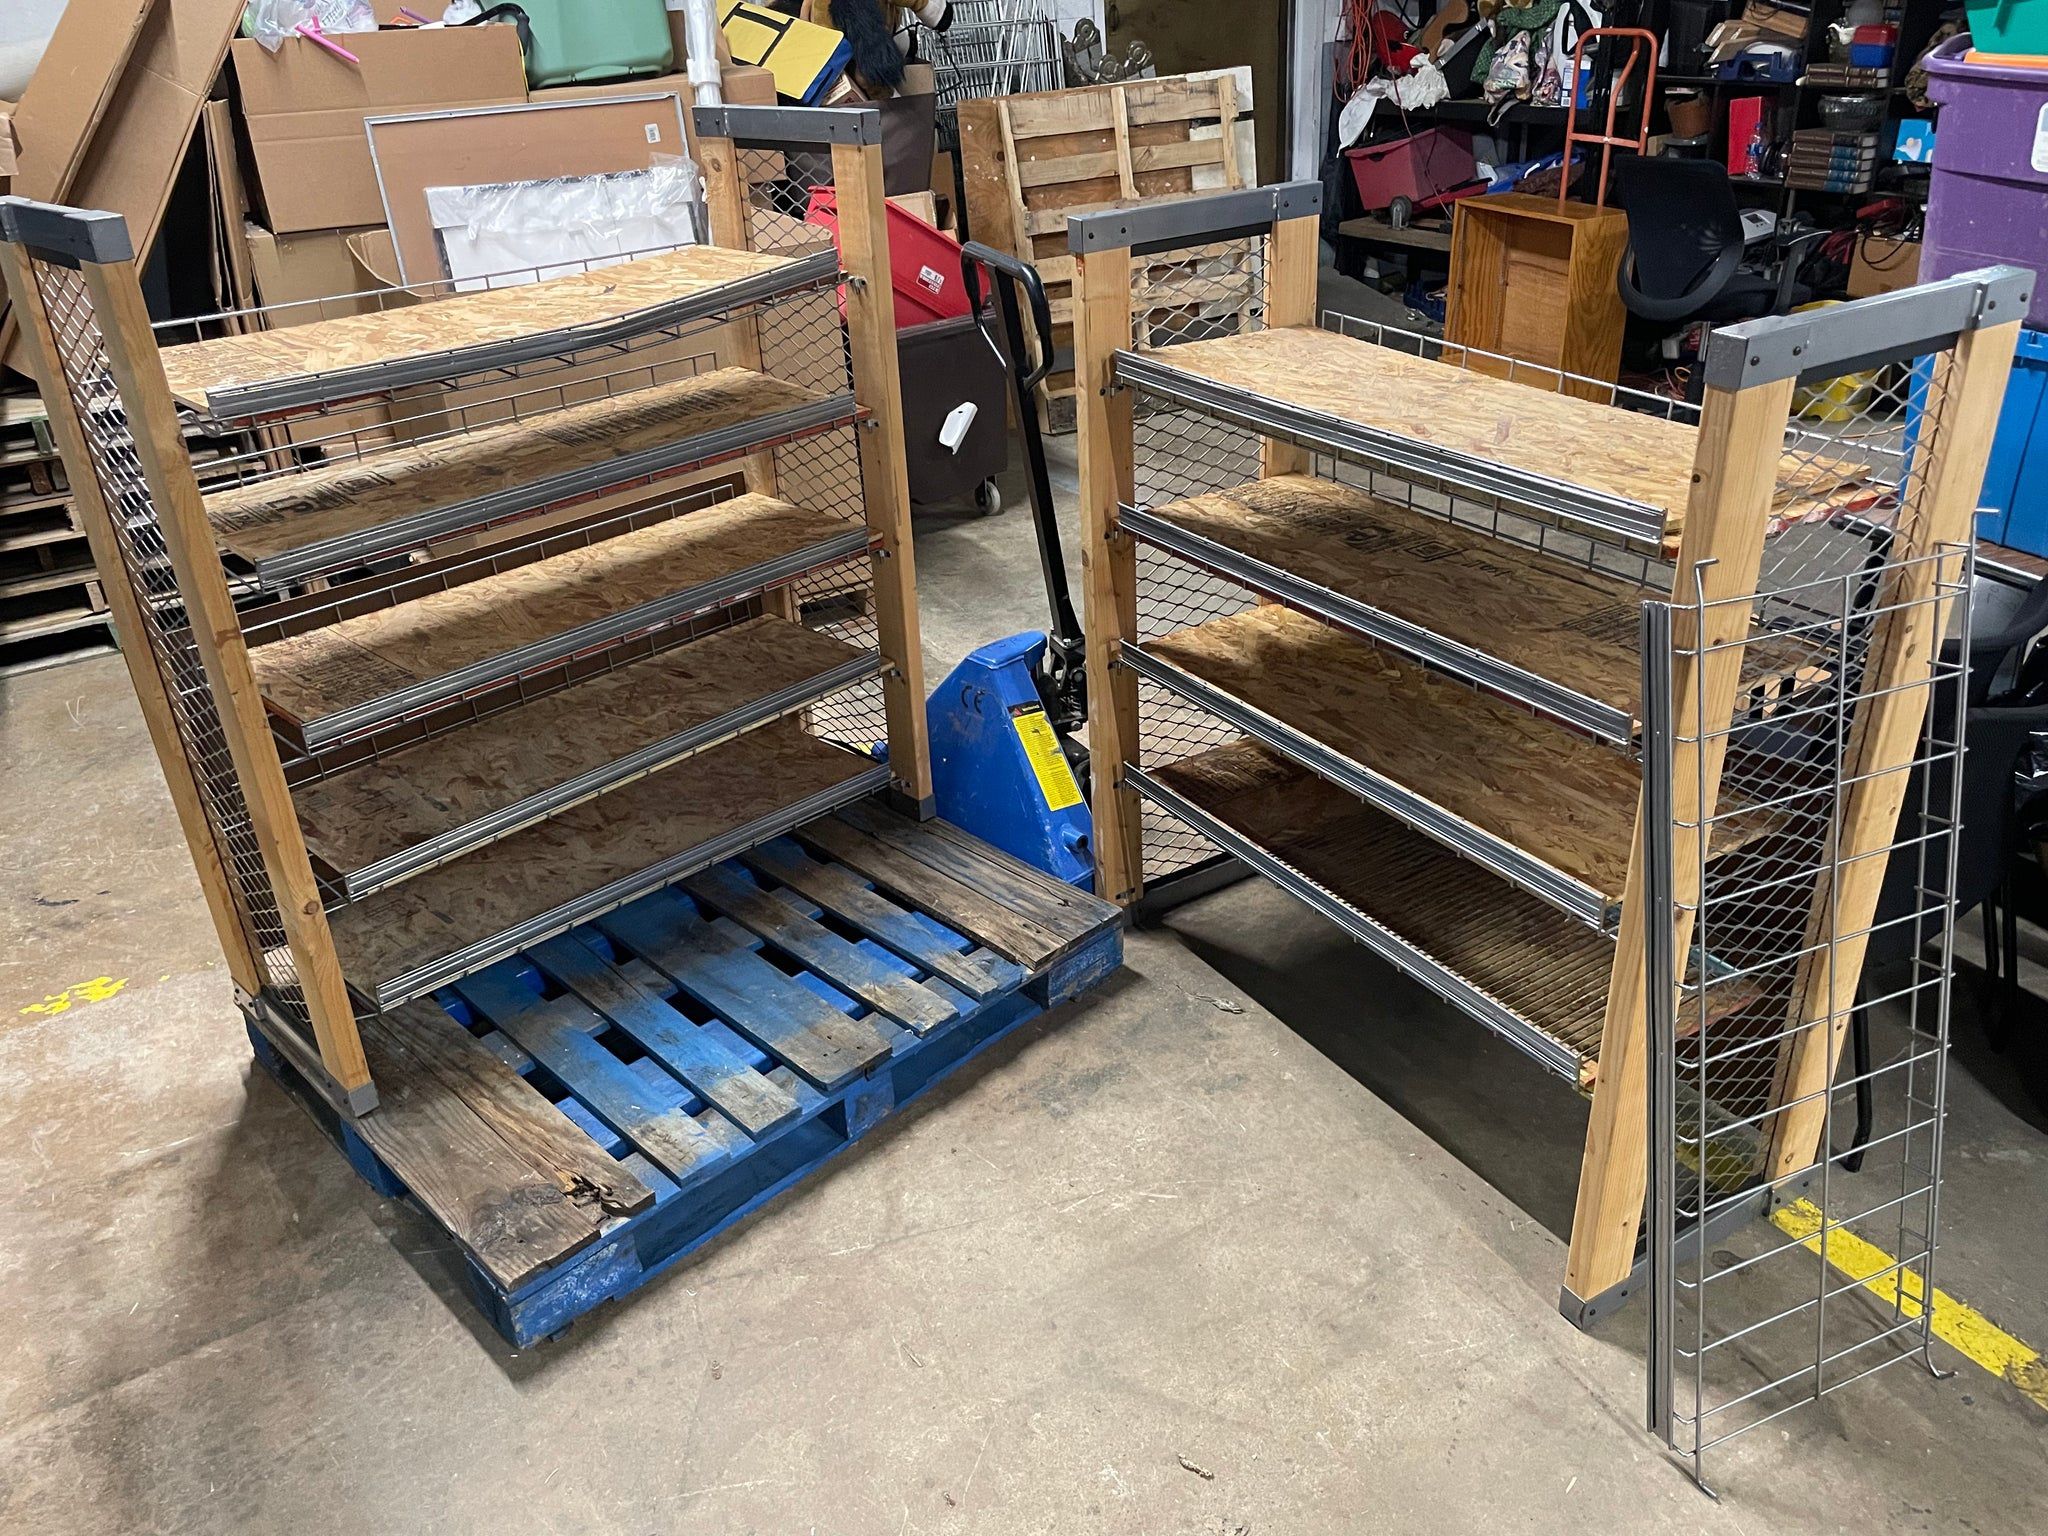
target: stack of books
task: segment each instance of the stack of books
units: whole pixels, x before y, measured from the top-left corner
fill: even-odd
[[[1786,183],[1792,187],[1837,192],[1858,192],[1870,189],[1879,155],[1879,136],[1875,133],[1849,133],[1822,128],[1800,129],[1793,134],[1787,162]]]

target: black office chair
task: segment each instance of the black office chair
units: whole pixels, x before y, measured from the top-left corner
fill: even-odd
[[[1949,833],[1939,825],[1920,830],[1923,802],[1934,817],[1947,819],[1953,786],[1951,757],[1934,763],[1931,778],[1925,765],[1912,770],[1897,832],[1898,843],[1926,836],[1924,862],[1918,848],[1901,848],[1890,857],[1867,945],[1864,976],[1851,1022],[1852,1066],[1856,1084],[1856,1129],[1841,1167],[1856,1172],[1871,1134],[1874,1100],[1868,1010],[1862,999],[1871,967],[1913,956],[1935,933],[1929,911],[1947,869]],[[1959,917],[1982,904],[1987,906],[1987,950],[1990,937],[1989,904],[2002,899],[2025,817],[2015,795],[2014,772],[2037,732],[2048,731],[2048,703],[1973,706],[1967,709],[1960,800],[1961,818],[1955,853],[1955,909]],[[1993,1008],[2008,1015],[2019,983],[2016,956],[2001,968],[1994,953],[1987,956],[2001,987]],[[1934,707],[1953,709],[1953,693]]]
[[[1628,223],[1629,243],[1618,273],[1619,294],[1630,313],[1674,328],[1695,321],[1718,324],[1782,313],[1813,299],[1812,290],[1796,280],[1806,249],[1826,231],[1812,231],[1772,242],[1768,265],[1745,266],[1746,247],[1739,209],[1726,172],[1718,162],[1630,156],[1613,166]]]

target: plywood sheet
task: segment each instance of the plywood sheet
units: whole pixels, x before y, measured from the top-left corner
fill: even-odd
[[[310,852],[337,874],[353,871],[512,806],[647,745],[707,723],[765,695],[829,672],[862,654],[849,644],[778,618],[761,616],[396,753],[306,785],[293,796]]]
[[[187,404],[205,410],[209,391],[227,386],[249,386],[540,335],[562,335],[566,349],[574,344],[573,332],[788,265],[785,257],[700,246],[517,287],[496,289],[244,336],[218,338],[165,349],[162,360],[173,395]]]
[[[1594,1082],[1615,946],[1605,938],[1255,742],[1240,740],[1153,771],[1155,777],[1194,804],[1483,991],[1578,1056],[1581,1086]],[[1733,979],[1708,988],[1704,999],[1709,1017],[1726,1017],[1758,998],[1763,986],[1750,979]],[[1701,999],[1689,994],[1677,1022],[1680,1036],[1697,1032]]]
[[[475,945],[800,800],[848,783],[872,770],[872,761],[827,744],[786,723],[762,728],[342,909],[330,919],[337,953],[350,985],[369,995],[386,982]]]
[[[296,550],[610,463],[618,458],[819,401],[817,392],[736,366],[481,428],[471,433],[413,444],[215,493],[206,498],[206,513],[222,548],[256,563]]]
[[[1696,432],[1683,424],[1551,393],[1316,328],[1298,327],[1262,331],[1171,347],[1153,355],[1166,366],[1311,411],[1662,509],[1671,520],[1682,516],[1691,476]]]
[[[1202,537],[1617,708],[1634,711],[1641,683],[1637,628],[1641,602],[1666,599],[1669,594],[1565,562],[1456,523],[1403,508],[1349,486],[1307,475],[1286,475],[1159,506],[1154,514]],[[1745,652],[1745,670],[1756,681],[1799,664],[1782,646],[1760,636]]]
[[[1148,642],[1144,649],[1581,882],[1616,904],[1625,885],[1640,790],[1640,769],[1624,756],[1449,678],[1283,608],[1268,605]],[[1720,852],[1764,830],[1733,818],[1716,824]]]
[[[286,720],[300,724],[384,697],[398,690],[705,582],[817,545],[844,533],[848,524],[831,514],[800,509],[772,497],[752,493],[559,555],[259,647],[251,660],[267,705]]]
[[[1255,742],[1238,741],[1155,771],[1158,780],[1464,978],[1582,1058],[1581,1081],[1590,1081],[1597,1056],[1613,953],[1613,943]]]
[[[1189,343],[1152,353],[1154,360],[1177,370],[1338,419],[1640,504],[1664,512],[1666,552],[1675,549],[1691,483],[1698,431],[1690,425],[1547,391],[1317,328],[1292,326]],[[1773,514],[1780,523],[1816,514],[1861,484],[1858,467],[1819,455],[1786,456]]]

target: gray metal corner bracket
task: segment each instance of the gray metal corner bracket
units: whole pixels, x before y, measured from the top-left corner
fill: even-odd
[[[2023,317],[2038,279],[2024,268],[2002,264],[1822,310],[1748,320],[1712,332],[1703,362],[1707,387],[1736,391],[1789,378],[1817,381],[1942,350],[1969,331]]]
[[[0,236],[10,243],[24,246],[41,258],[74,268],[85,261],[97,264],[134,260],[134,251],[125,220],[118,213],[84,210],[12,196],[0,199]]]
[[[881,142],[880,112],[875,107],[837,108],[726,105],[693,108],[693,126],[698,138],[727,138],[741,143],[783,146],[876,145]]]
[[[1075,254],[1123,248],[1146,253],[1256,234],[1280,220],[1320,215],[1323,191],[1318,181],[1299,181],[1227,192],[1177,197],[1071,216],[1068,220],[1069,248]]]

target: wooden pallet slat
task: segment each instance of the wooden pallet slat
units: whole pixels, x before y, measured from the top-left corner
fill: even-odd
[[[539,969],[614,1024],[740,1130],[757,1140],[794,1119],[800,1110],[795,1097],[722,1042],[712,1026],[695,1024],[658,995],[597,953],[575,933],[544,941],[528,951]]]
[[[974,932],[995,950],[1029,969],[1068,946],[1067,936],[1013,909],[977,885],[957,879],[874,832],[835,818],[826,818],[799,828],[795,837],[857,871],[902,900],[934,913],[949,925]]]
[[[593,1032],[604,1020],[573,997],[545,1000],[501,971],[471,977],[455,985],[457,993],[574,1094],[576,1098],[659,1169],[685,1184],[708,1173],[728,1159],[728,1150],[683,1110],[681,1088],[665,1091],[606,1049]]]
[[[364,1043],[382,1094],[379,1110],[357,1123],[356,1132],[390,1166],[404,1170],[405,1188],[428,1209],[495,1282],[509,1290],[595,1241],[605,1218],[644,1210],[655,1194],[630,1171],[609,1158],[578,1128],[436,1006],[424,1003],[360,1022]]]
[[[921,1035],[955,1020],[960,1011],[948,1000],[908,976],[900,974],[811,919],[786,902],[722,866],[684,880],[682,887],[701,903],[720,912],[869,1007]]]
[[[990,953],[956,950],[919,915],[894,904],[838,866],[813,861],[791,840],[779,839],[741,855],[742,863],[778,882],[899,955],[980,1002],[1014,988],[1025,975],[1021,967]]]
[[[597,924],[608,936],[648,962],[739,1033],[822,1091],[834,1091],[890,1055],[890,1042],[869,1022],[846,1015],[763,960],[728,926],[702,921],[674,895],[662,894],[602,917]]]

